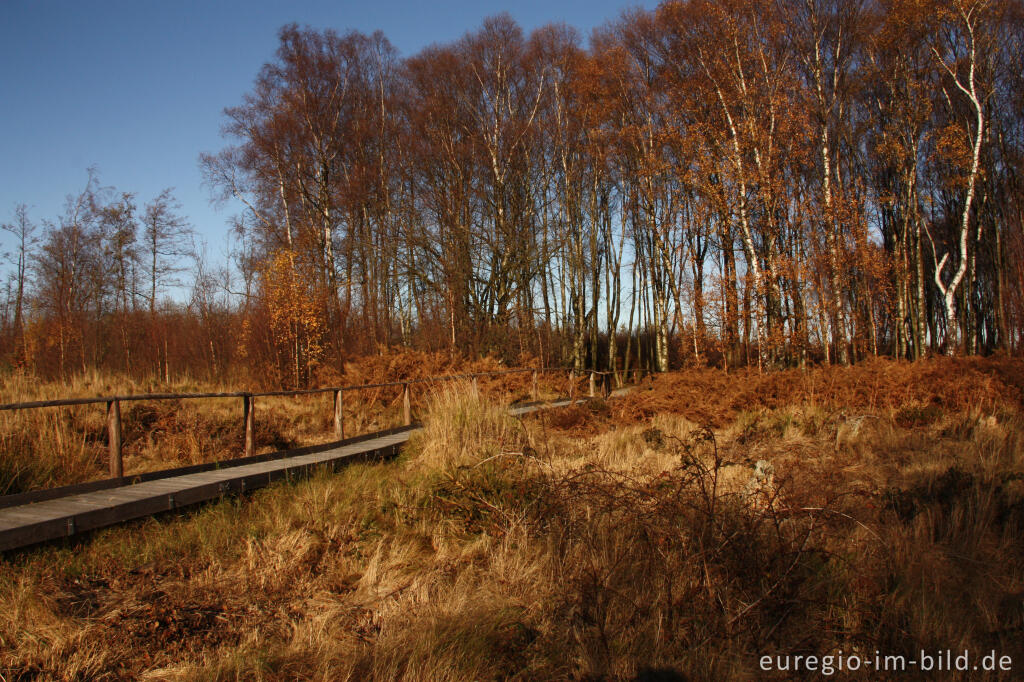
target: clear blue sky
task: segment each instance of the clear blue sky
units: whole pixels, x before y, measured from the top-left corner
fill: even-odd
[[[226,142],[220,137],[223,108],[239,104],[261,66],[274,58],[279,27],[291,21],[321,29],[382,31],[405,57],[432,43],[452,41],[479,27],[485,17],[507,10],[526,32],[549,22],[564,22],[577,28],[586,39],[591,29],[619,16],[628,6],[657,4],[632,0],[518,0],[513,4],[459,0],[280,1],[270,0],[0,0],[0,222],[11,222],[15,205],[25,202],[35,223],[59,216],[66,195],[82,191],[89,166],[96,165],[101,184],[136,193],[140,206],[168,187],[174,187],[183,212],[210,246],[210,256],[219,260],[228,218],[238,207],[212,208],[196,162],[200,152],[220,150]],[[0,235],[0,253],[12,245]]]

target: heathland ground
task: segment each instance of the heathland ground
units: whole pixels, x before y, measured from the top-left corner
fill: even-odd
[[[760,670],[761,655],[916,654],[919,650],[996,651],[1024,670],[1024,415],[1024,362],[996,358],[900,363],[878,360],[851,367],[772,373],[691,370],[653,377],[625,396],[515,419],[501,405],[529,389],[523,386],[450,384],[420,395],[417,407],[425,426],[396,461],[351,467],[176,514],[104,530],[84,539],[10,554],[0,559],[0,674],[7,679],[403,679],[752,679],[793,674]],[[86,479],[102,473],[102,416],[71,410],[39,416],[4,416],[3,443],[5,484],[10,491]],[[216,456],[238,447],[237,406],[195,403],[141,409],[126,415],[126,463],[141,469]],[[269,403],[260,412],[264,448],[329,438],[329,409],[310,400],[306,405]],[[392,419],[393,400],[383,395],[382,408],[353,410],[353,427],[371,429]],[[72,386],[84,394],[146,388],[95,375]],[[28,400],[58,389],[12,376],[4,394]],[[420,358],[404,368],[393,357],[361,376],[431,370]]]

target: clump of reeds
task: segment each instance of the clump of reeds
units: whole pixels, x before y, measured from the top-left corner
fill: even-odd
[[[411,446],[417,464],[437,470],[449,470],[461,466],[473,465],[498,456],[507,451],[519,449],[525,436],[524,428],[518,420],[509,414],[507,407],[488,400],[469,384],[463,382],[445,384],[436,389],[427,400],[422,432],[416,435]]]

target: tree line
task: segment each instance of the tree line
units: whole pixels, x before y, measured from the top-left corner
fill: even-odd
[[[42,375],[63,377],[97,368],[120,369],[132,375],[170,377],[172,343],[176,362],[185,362],[181,352],[192,340],[179,337],[183,318],[191,318],[191,311],[168,300],[169,290],[183,285],[178,276],[189,269],[186,260],[197,259],[194,234],[170,188],[140,206],[135,194],[101,185],[95,169],[89,169],[85,187],[79,193],[67,196],[62,214],[37,224],[24,204],[16,206],[12,222],[0,225],[13,248],[4,254],[9,265],[0,302],[0,362],[39,371]],[[181,364],[174,371],[187,369]]]
[[[284,26],[278,48],[240,104],[225,111],[225,149],[201,155],[200,165],[216,198],[241,201],[230,269],[199,269],[191,300],[157,309],[157,293],[173,277],[171,251],[146,238],[127,239],[118,225],[137,218],[133,197],[112,195],[45,228],[40,246],[13,258],[3,331],[33,358],[42,351],[26,341],[26,315],[47,329],[47,368],[115,361],[126,368],[167,369],[171,350],[145,340],[170,319],[190,339],[176,352],[182,366],[217,374],[243,365],[286,385],[307,385],[351,355],[399,345],[602,368],[849,363],[879,353],[912,360],[931,354],[1018,352],[1021,346],[1024,237],[1021,182],[1024,117],[1024,11],[1015,0],[685,0],[626,13],[594,32],[586,47],[575,28],[552,24],[525,34],[508,15],[495,16],[459,40],[402,59],[384,36]],[[60,234],[81,221],[103,246],[86,284],[63,281],[48,261]],[[167,233],[181,236],[182,224],[165,198]],[[142,233],[147,228],[150,204],[137,217]],[[19,235],[20,213],[7,229]]]

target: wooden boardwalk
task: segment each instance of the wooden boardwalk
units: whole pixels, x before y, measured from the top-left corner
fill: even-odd
[[[182,508],[231,494],[244,493],[280,480],[298,479],[319,468],[336,469],[354,462],[389,458],[396,455],[418,426],[414,425],[326,445],[162,472],[132,478],[118,479],[11,497],[0,511],[0,552],[75,535],[133,519]],[[523,405],[510,408],[512,414],[521,415],[538,410],[571,405],[574,400],[561,400],[549,403]]]

